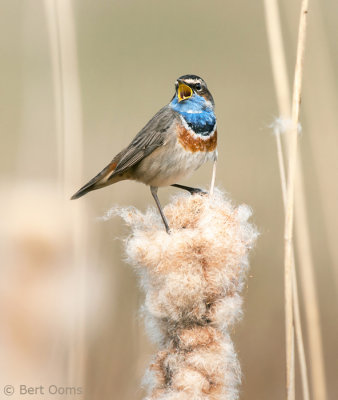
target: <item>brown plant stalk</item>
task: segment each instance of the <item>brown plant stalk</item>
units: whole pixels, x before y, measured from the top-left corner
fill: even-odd
[[[306,210],[301,162],[298,157],[296,168],[296,182],[297,188],[295,194],[296,231],[297,245],[302,285],[305,302],[306,319],[310,341],[309,345],[310,351],[313,393],[315,398],[326,399],[325,376],[321,343],[318,304],[313,273],[313,264],[311,256],[311,249],[307,225]],[[265,0],[266,20],[274,80],[280,115],[275,126],[278,159],[279,163],[284,205],[286,201],[286,183],[284,162],[280,134],[286,132],[291,110],[290,97],[285,58],[280,25],[280,19],[276,0]],[[309,391],[307,379],[307,372],[304,348],[301,330],[298,301],[296,274],[293,270],[294,281],[293,285],[294,307],[295,323],[303,390],[304,399],[309,399]],[[294,270],[294,254],[292,254],[292,267]],[[287,144],[290,138],[286,136]]]
[[[53,83],[55,116],[58,154],[58,175],[59,185],[62,189],[64,201],[68,204],[69,195],[76,182],[80,181],[82,169],[82,119],[81,98],[77,57],[77,43],[75,33],[75,22],[72,5],[68,0],[44,0],[47,24]],[[72,323],[68,355],[68,375],[70,384],[76,383],[80,384],[84,383],[85,367],[85,360],[84,323],[85,280],[87,259],[86,248],[87,233],[86,228],[86,214],[85,205],[83,204],[72,209],[72,265],[81,289],[78,309]]]

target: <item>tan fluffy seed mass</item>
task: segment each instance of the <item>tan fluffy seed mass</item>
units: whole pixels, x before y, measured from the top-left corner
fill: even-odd
[[[247,206],[234,207],[221,191],[216,191],[212,197],[204,195],[177,195],[164,211],[172,231],[170,235],[166,233],[157,210],[151,208],[144,214],[133,208],[114,210],[130,225],[132,232],[126,243],[126,250],[129,261],[138,271],[146,297],[143,309],[147,329],[151,338],[157,343],[160,349],[148,369],[144,381],[148,388],[147,400],[233,400],[238,398],[238,386],[240,382],[240,368],[232,341],[229,335],[229,327],[240,318],[242,300],[240,294],[244,284],[248,265],[248,252],[252,247],[257,237],[256,229],[248,222],[251,212]]]

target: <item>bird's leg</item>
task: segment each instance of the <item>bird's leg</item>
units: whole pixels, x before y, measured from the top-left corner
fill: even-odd
[[[162,208],[159,200],[157,195],[158,187],[150,186],[151,193],[155,201],[158,208],[164,224],[167,233],[170,234],[170,229],[166,218],[162,210]]]
[[[187,186],[176,184],[172,184],[171,186],[179,188],[185,190],[189,191],[191,195],[196,194],[206,194],[208,193],[202,190],[203,189],[189,187]]]

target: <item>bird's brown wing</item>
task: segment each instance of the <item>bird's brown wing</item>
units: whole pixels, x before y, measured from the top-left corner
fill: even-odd
[[[91,191],[111,184],[117,181],[116,177],[124,174],[129,169],[134,166],[144,158],[153,152],[157,148],[161,146],[166,142],[170,129],[177,117],[177,115],[169,106],[165,106],[154,116],[136,136],[127,148],[118,153],[114,158],[102,171],[93,178],[77,192],[72,197],[72,199],[76,199]]]
[[[117,155],[118,161],[115,169],[111,177],[124,172],[135,165],[151,153],[157,148],[163,145],[166,141],[171,126],[177,117],[175,112],[170,107],[166,106],[159,111],[136,136],[127,148]]]

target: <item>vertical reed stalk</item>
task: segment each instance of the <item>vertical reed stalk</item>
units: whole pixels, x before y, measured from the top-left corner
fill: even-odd
[[[310,400],[308,377],[307,367],[304,346],[303,336],[301,324],[300,309],[298,293],[297,274],[296,276],[295,263],[294,249],[292,246],[292,273],[293,287],[292,285],[293,293],[293,304],[294,322],[297,344],[302,384],[303,396],[304,400]],[[280,174],[281,182],[282,194],[284,209],[285,211],[286,205],[287,194],[286,185],[286,177],[284,160],[281,143],[280,137],[280,133],[279,129],[275,129],[275,133]]]
[[[209,195],[211,197],[213,195],[214,191],[216,175],[216,171],[217,161],[214,161],[213,165],[212,174],[211,182],[210,186]]]
[[[292,280],[293,280],[292,284],[294,323],[300,367],[302,383],[303,396],[304,400],[310,400],[308,377],[303,337],[300,314],[300,307],[299,303],[298,290],[297,277],[295,269],[295,262],[294,249],[292,245]],[[287,197],[286,190],[286,178],[284,161],[281,144],[280,136],[280,132],[276,130],[275,132],[278,158],[281,181],[282,194],[283,200],[284,210],[286,210],[286,201]],[[295,362],[293,360],[292,364]],[[294,365],[291,366],[294,368]]]
[[[287,367],[287,399],[294,399],[294,389],[292,381],[293,378],[291,374],[292,366],[293,317],[292,298],[292,251],[293,231],[294,209],[294,198],[297,160],[298,132],[299,113],[301,97],[302,80],[303,72],[303,63],[305,46],[308,0],[303,0],[302,3],[298,37],[297,52],[293,92],[292,109],[291,113],[293,125],[290,130],[289,155],[287,190],[287,198],[286,205],[284,238],[285,242],[284,257],[285,281],[286,313],[286,319]]]
[[[80,181],[82,165],[82,118],[80,89],[78,71],[74,16],[71,3],[67,0],[45,0],[44,4],[46,12],[51,56],[57,132],[57,137],[59,152],[59,173],[62,177],[65,201],[68,201],[69,196],[75,185]],[[73,271],[79,286],[79,299],[74,299],[79,305],[71,331],[68,371],[69,381],[71,385],[84,383],[85,350],[84,335],[84,309],[86,250],[86,232],[84,203],[77,203],[73,210],[72,230],[73,248]]]
[[[281,117],[290,119],[290,92],[288,82],[285,58],[280,25],[280,21],[277,4],[276,0],[265,0],[265,4],[266,20],[272,65],[277,98]],[[309,390],[308,386],[306,362],[304,348],[300,318],[296,276],[294,268],[295,264],[293,247],[290,241],[291,251],[291,268],[293,271],[292,276],[288,276],[288,279],[293,280],[292,286],[292,294],[290,286],[287,286],[287,296],[293,295],[293,307],[294,315],[301,373],[303,390],[303,395],[305,399],[309,399]],[[276,135],[277,151],[280,171],[283,196],[284,207],[286,207],[287,196],[286,191],[286,183],[284,161],[280,136],[280,132],[277,128]],[[302,58],[301,52],[304,50],[304,41],[305,37],[300,34],[299,39],[303,48],[299,48],[297,60],[301,62]],[[300,162],[297,161],[296,168],[299,179],[296,181],[302,183],[302,176],[300,168]],[[294,368],[289,365],[288,370],[288,379],[290,382],[291,376],[290,370]],[[307,4],[302,4],[302,17],[307,8]],[[305,35],[305,25],[300,26],[300,32]],[[307,263],[307,269],[311,269],[311,263]],[[301,68],[298,70],[300,74],[296,79],[301,78]],[[289,326],[288,332],[292,331],[292,327]],[[291,306],[288,301],[289,313]],[[290,347],[287,357],[290,357]],[[293,387],[291,396],[294,396]],[[309,237],[307,231],[305,236]],[[299,101],[298,103],[298,113],[299,111]],[[298,129],[294,125],[293,129]],[[298,132],[294,132],[295,137]],[[288,324],[292,323],[289,319]],[[300,86],[299,88],[299,97],[300,95]],[[301,184],[300,190],[303,189]],[[304,256],[304,252],[300,253]]]
[[[298,189],[296,193],[295,204],[296,226],[296,240],[299,257],[299,268],[303,291],[304,295],[305,313],[307,329],[309,341],[309,350],[311,370],[311,378],[313,398],[327,400],[327,392],[325,380],[325,371],[322,341],[320,318],[316,288],[313,263],[311,253],[311,248],[308,224],[306,213],[306,205],[304,195],[304,184],[301,178],[302,174],[301,165],[302,164],[298,163],[297,180],[297,185]]]
[[[302,384],[303,396],[304,400],[310,400],[308,377],[306,360],[304,346],[303,336],[301,324],[300,309],[298,293],[297,274],[296,276],[295,263],[294,248],[292,248],[292,269],[293,277],[292,275],[293,285],[293,303],[294,323],[296,335],[298,353],[299,359]],[[287,193],[286,186],[286,177],[284,159],[282,149],[279,129],[275,129],[275,133],[280,174],[281,182],[282,194],[284,209],[285,211],[286,205]]]
[[[47,21],[48,36],[52,73],[52,79],[54,99],[54,106],[56,130],[57,152],[57,160],[58,164],[57,173],[57,178],[60,190],[64,189],[64,142],[64,110],[63,99],[64,97],[62,81],[61,56],[60,42],[58,21],[56,15],[55,2],[50,0],[45,0],[45,10]]]
[[[310,398],[309,388],[307,367],[304,346],[302,330],[301,323],[300,310],[298,292],[297,278],[296,276],[294,251],[292,254],[293,284],[293,304],[294,320],[296,335],[297,344],[299,360],[302,385],[303,396],[304,400],[309,400]]]
[[[311,364],[312,388],[314,398],[323,399],[327,397],[325,382],[325,374],[320,327],[318,304],[317,296],[315,286],[314,270],[311,255],[311,250],[306,213],[306,206],[304,193],[303,176],[300,159],[297,160],[297,176],[296,180],[297,190],[295,194],[296,232],[297,245],[299,256],[299,262],[304,298],[309,345]],[[289,116],[290,105],[289,100],[290,96],[284,94],[289,92],[287,81],[286,64],[282,42],[277,4],[275,0],[265,1],[265,3],[270,51],[272,60],[276,91],[281,116]],[[304,379],[306,375],[301,366],[304,397],[308,396],[308,389]],[[280,136],[278,133],[276,137],[277,142],[279,163],[281,167],[281,152]],[[299,318],[295,310],[295,315],[296,333]],[[298,350],[303,353],[303,349]]]

